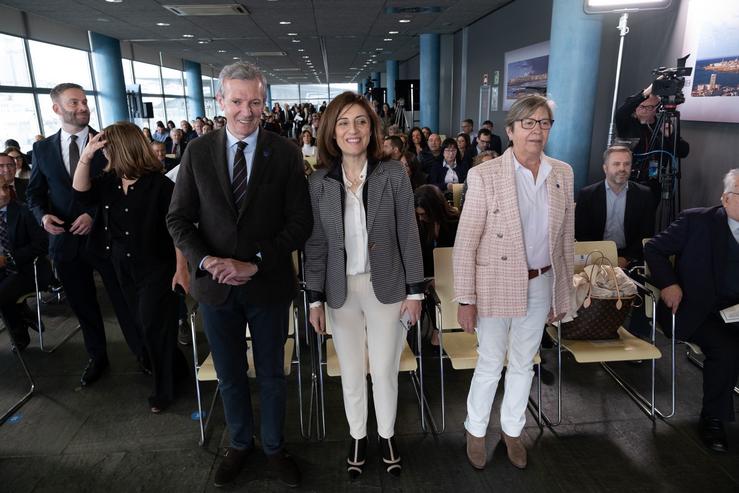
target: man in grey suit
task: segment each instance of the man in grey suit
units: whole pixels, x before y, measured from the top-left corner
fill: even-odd
[[[219,381],[231,443],[215,474],[215,486],[222,486],[236,479],[253,444],[254,427],[247,372],[245,329],[248,323],[251,335],[261,404],[261,442],[271,467],[282,482],[290,486],[299,485],[300,475],[296,465],[284,450],[282,433],[285,411],[286,388],[283,370],[284,346],[287,336],[289,306],[296,293],[297,283],[291,259],[291,252],[302,247],[312,228],[312,216],[300,150],[284,138],[259,128],[267,81],[256,66],[239,62],[222,68],[217,99],[227,119],[227,127],[192,140],[184,152],[168,217],[168,227],[176,245],[187,257],[192,272],[191,293],[198,300]]]

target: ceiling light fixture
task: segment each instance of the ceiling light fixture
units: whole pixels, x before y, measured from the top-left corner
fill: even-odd
[[[280,21],[279,24],[282,25],[290,25],[291,23],[291,21]]]
[[[296,51],[300,52],[304,52],[304,49],[301,48]]]
[[[183,34],[182,37],[185,38],[192,38],[195,36],[191,34]]]
[[[292,42],[295,43],[299,43],[302,42],[298,39],[293,39]]]
[[[304,59],[309,59],[309,56],[305,55],[301,57]]]
[[[159,22],[155,25],[162,27],[167,27],[171,25],[168,23],[163,22]]]
[[[392,41],[394,39],[390,38],[384,38],[383,41],[388,42]]]
[[[399,31],[388,31],[388,34],[392,35],[399,34]]]
[[[108,3],[122,3],[123,0],[104,0]]]
[[[228,51],[226,50],[217,50],[218,53],[225,53]]]
[[[297,36],[298,34],[299,33],[291,32],[286,34],[289,36]]]
[[[412,21],[409,19],[401,19],[400,18],[399,23],[409,23]]]

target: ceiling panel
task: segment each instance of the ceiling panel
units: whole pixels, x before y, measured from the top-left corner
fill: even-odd
[[[123,0],[119,4],[100,0],[2,0],[2,4],[78,28],[93,31],[149,48],[154,47],[166,54],[199,62],[216,70],[235,59],[242,59],[257,63],[265,69],[271,83],[296,82],[296,77],[306,76],[306,82],[317,82],[316,78],[306,61],[311,61],[320,81],[326,82],[324,67],[328,65],[330,82],[347,82],[349,74],[358,81],[371,71],[384,71],[385,61],[391,59],[403,61],[418,54],[418,35],[425,32],[452,33],[513,0],[241,0]],[[238,3],[249,9],[249,16],[198,16],[180,17],[165,9],[162,5],[206,5]],[[287,57],[252,57],[246,53],[284,51]],[[325,44],[325,61],[321,47],[321,38]],[[298,72],[281,69],[299,68]],[[156,26],[166,22],[169,26]],[[184,38],[185,33],[194,37]]]

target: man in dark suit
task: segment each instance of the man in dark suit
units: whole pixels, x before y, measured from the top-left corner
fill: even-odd
[[[650,190],[645,186],[629,181],[633,156],[627,146],[615,145],[605,150],[603,157],[603,167],[605,179],[580,190],[575,209],[575,236],[577,241],[593,241],[612,240],[617,244],[619,259],[619,266],[625,268],[632,262],[643,260],[642,240],[654,236],[655,207]]]
[[[170,135],[165,141],[165,146],[166,154],[172,154],[177,164],[179,164],[186,145],[183,132],[181,129],[173,129],[170,131]]]
[[[699,427],[702,440],[712,451],[725,452],[728,447],[723,422],[734,420],[733,390],[739,376],[739,323],[725,323],[719,312],[724,309],[739,304],[739,167],[729,171],[724,179],[724,190],[721,198],[722,206],[686,210],[665,230],[646,244],[644,253],[654,285],[661,290],[661,300],[658,310],[658,316],[663,328],[669,332],[671,325],[670,314],[676,314],[676,338],[698,344],[705,356],[703,374],[703,400]],[[673,267],[671,256],[676,256]]]
[[[502,142],[500,136],[494,133],[493,134],[494,125],[492,121],[488,120],[483,122],[482,127],[490,131],[491,139],[488,149],[495,151],[498,155],[502,155]]]
[[[165,149],[165,144],[160,142],[152,141],[150,144],[152,151],[157,158],[162,164],[166,172],[171,171],[180,162],[176,160],[167,156]]]
[[[312,229],[312,216],[300,149],[277,134],[258,128],[267,88],[265,78],[255,65],[239,62],[223,68],[220,75],[221,87],[216,97],[227,118],[226,128],[206,134],[189,143],[183,156],[167,221],[176,246],[185,254],[191,267],[191,294],[198,300],[219,381],[231,443],[215,474],[216,487],[230,483],[237,477],[253,447],[254,425],[247,373],[245,330],[247,323],[251,334],[261,405],[261,445],[280,481],[291,486],[299,485],[300,474],[295,464],[284,450],[283,429],[286,398],[285,376],[283,372],[284,348],[288,327],[288,308],[296,292],[296,279],[291,260],[291,251],[302,248]]]
[[[26,193],[28,204],[36,219],[50,235],[49,253],[70,305],[80,323],[89,360],[81,378],[81,386],[87,386],[97,380],[109,365],[103,319],[97,299],[93,270],[97,270],[102,278],[127,343],[145,369],[148,365],[139,330],[129,310],[106,252],[88,249],[88,238],[96,213],[96,209],[83,207],[74,200],[71,177],[78,164],[82,149],[96,132],[88,126],[90,114],[85,94],[81,86],[71,83],[62,83],[51,90],[53,109],[60,119],[62,128],[52,136],[34,144],[32,173]],[[91,176],[99,176],[108,162],[102,152],[97,152],[91,163],[79,163],[91,167]]]
[[[35,291],[34,266],[34,258],[39,257],[37,267],[40,287],[47,286],[51,279],[51,269],[45,255],[48,249],[48,239],[46,233],[39,226],[26,206],[20,202],[13,199],[8,181],[0,175],[0,311],[17,350],[24,350],[30,342],[28,327],[24,319],[24,315],[17,303],[18,297]],[[5,153],[0,153],[0,166],[10,162],[14,167],[13,159]]]

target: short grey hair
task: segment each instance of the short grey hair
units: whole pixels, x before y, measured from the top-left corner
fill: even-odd
[[[247,62],[240,61],[229,65],[224,66],[219,75],[219,86],[217,90],[217,95],[223,96],[223,84],[226,79],[245,80],[256,80],[262,83],[263,91],[263,99],[266,99],[267,83],[265,76],[257,66]]]
[[[723,180],[724,188],[723,193],[733,192],[737,182],[739,178],[739,168],[735,168],[728,171]]]
[[[625,152],[629,154],[630,157],[633,161],[633,154],[629,147],[625,145],[615,144],[610,146],[604,151],[603,156],[603,165],[608,161],[608,157],[613,153],[618,152]]]
[[[553,110],[554,102],[539,94],[528,94],[518,99],[513,103],[506,116],[505,124],[506,128],[513,130],[515,122],[531,116],[540,108],[545,108],[548,114],[549,119],[553,119]]]

